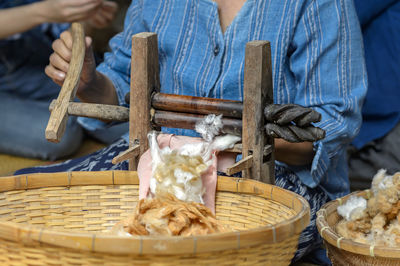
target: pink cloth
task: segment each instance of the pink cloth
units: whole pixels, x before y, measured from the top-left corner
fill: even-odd
[[[212,153],[212,164],[202,175],[202,181],[205,188],[205,194],[202,196],[206,206],[211,209],[212,212],[215,213],[215,197],[217,178],[217,169],[220,171],[225,171],[225,169],[235,163],[236,154],[232,153],[224,153],[216,154],[217,152]],[[147,150],[140,158],[137,170],[140,182],[139,187],[139,199],[147,198],[150,188],[150,179],[152,175],[152,159],[150,150]],[[184,145],[190,143],[194,143],[204,141],[200,138],[195,138],[191,137],[162,134],[159,134],[157,139],[160,149],[168,146],[172,149],[178,149]]]

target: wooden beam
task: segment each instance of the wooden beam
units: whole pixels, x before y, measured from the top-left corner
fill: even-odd
[[[129,141],[130,148],[137,144],[141,146],[138,155],[134,158],[129,160],[129,171],[137,170],[137,166],[139,158],[149,147],[148,143],[147,134],[152,130],[150,113],[151,105],[151,94],[154,92],[158,92],[160,87],[159,74],[158,47],[157,35],[154,33],[145,32],[134,35],[132,39],[131,76],[130,109]]]
[[[271,57],[270,43],[265,41],[253,41],[246,44],[245,58],[244,79],[243,119],[242,143],[243,147],[242,150],[243,158],[253,154],[253,166],[243,171],[243,177],[254,179],[267,183],[274,184],[274,157],[272,152],[266,156],[264,154],[264,147],[269,144],[273,151],[273,139],[266,136],[264,126],[264,115],[263,111],[266,105],[273,103],[273,89],[272,80]]]
[[[203,114],[215,114],[217,115],[222,114],[224,118],[230,117],[231,118],[242,118],[242,111],[243,107],[242,102],[238,101],[220,99],[204,97],[197,97],[184,95],[180,95],[160,93],[156,93],[152,95],[152,100],[151,104],[154,109],[159,110],[178,112],[182,113]]]
[[[121,106],[113,105],[98,104],[77,102],[71,102],[68,104],[67,113],[68,115],[88,117],[93,118],[110,121],[119,121],[124,122],[129,121],[129,108]],[[49,110],[52,111],[58,102],[54,99],[49,106]]]
[[[155,110],[153,109],[151,121],[155,125],[162,127],[174,128],[195,129],[196,124],[200,122],[204,119],[205,115],[197,114],[185,113],[166,111]],[[222,121],[223,126],[220,132],[241,136],[242,130],[242,122],[240,119],[230,118],[224,118],[223,116]]]

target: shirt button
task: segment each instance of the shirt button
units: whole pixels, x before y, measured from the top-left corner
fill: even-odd
[[[217,56],[218,55],[220,50],[218,44],[216,47],[215,45],[214,51],[214,55]]]

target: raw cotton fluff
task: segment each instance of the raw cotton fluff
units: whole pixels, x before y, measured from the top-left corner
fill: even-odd
[[[120,222],[113,228],[113,232],[121,236],[142,235],[156,235],[179,236],[205,235],[210,233],[225,232],[229,231],[223,225],[219,224],[215,217],[208,208],[201,204],[193,202],[184,202],[179,200],[170,194],[163,194],[157,198],[140,200],[137,205],[132,216]]]
[[[191,201],[200,203],[204,203],[202,197],[205,191],[202,185],[201,174],[207,169],[208,165],[203,160],[201,156],[192,156],[182,155],[175,151],[170,152],[172,153],[163,154],[162,159],[157,165],[153,173],[153,176],[150,180],[150,189],[152,194],[156,196],[163,193],[169,193],[176,196],[179,199],[183,201]]]
[[[152,159],[152,176],[150,179],[150,193],[154,197],[161,193],[170,193],[179,199],[185,201],[192,201],[204,204],[202,196],[205,192],[202,182],[201,176],[208,168],[212,163],[215,158],[214,152],[230,148],[241,139],[232,135],[216,136],[222,127],[221,116],[211,115],[207,115],[196,127],[207,141],[184,144],[179,150],[172,150],[168,147],[160,150],[157,140],[157,135],[154,131],[149,134],[149,142]]]
[[[160,194],[169,193],[181,200],[186,201],[192,201],[200,203],[204,203],[202,197],[205,191],[202,185],[201,174],[208,168],[208,164],[205,163],[201,156],[197,155],[191,156],[180,154],[178,150],[172,150],[168,147],[160,149],[157,142],[157,135],[154,131],[149,134],[149,141],[152,157],[152,175],[150,179],[150,191],[152,196],[155,197]]]
[[[384,169],[380,169],[375,175],[372,182],[371,189],[373,193],[373,194],[377,194],[379,190],[382,190],[387,188],[393,186],[392,177],[392,176],[386,174],[386,170]]]
[[[367,202],[365,198],[355,196],[351,196],[346,202],[346,203],[342,205],[337,208],[338,214],[345,218],[347,221],[354,220],[358,219],[360,217],[359,214],[361,214],[367,207]]]
[[[219,224],[211,210],[204,205],[203,196],[206,189],[203,185],[202,177],[208,185],[216,183],[216,175],[214,167],[217,163],[215,152],[232,147],[241,138],[229,135],[215,137],[222,127],[221,116],[209,115],[196,127],[206,141],[195,141],[184,145],[178,149],[167,147],[160,149],[155,131],[149,134],[149,141],[151,157],[151,166],[152,174],[149,181],[150,192],[147,197],[140,200],[134,211],[134,215],[122,221],[114,227],[114,233],[121,235],[153,235],[182,236],[201,235],[228,231],[225,227]],[[178,138],[176,142],[192,140],[185,138]],[[214,194],[209,193],[206,202]],[[213,168],[209,168],[212,164]]]
[[[222,119],[222,115],[219,115],[211,114],[205,117],[205,118],[195,125],[195,129],[202,137],[205,141],[210,142],[214,139],[214,137],[218,135],[223,127]]]
[[[336,227],[337,232],[342,236],[361,243],[392,247],[400,246],[400,173],[397,173],[392,176],[386,174],[386,170],[380,170],[374,177],[371,188],[373,195],[367,202],[366,209],[364,201],[359,197],[350,197],[348,201],[343,205],[338,207],[338,213],[345,218],[338,223]]]

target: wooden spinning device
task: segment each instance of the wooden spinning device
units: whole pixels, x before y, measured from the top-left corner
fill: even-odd
[[[310,126],[310,122],[316,122],[320,117],[318,113],[307,108],[301,107],[296,107],[298,111],[296,116],[282,114],[282,112],[293,110],[293,105],[273,106],[273,91],[270,44],[266,41],[253,41],[246,44],[245,53],[244,82],[243,102],[208,98],[176,95],[160,93],[158,50],[157,35],[153,33],[140,33],[132,36],[131,80],[129,100],[130,108],[118,106],[72,102],[75,96],[83,61],[85,48],[82,26],[74,22],[71,29],[74,41],[70,66],[66,79],[58,97],[50,106],[51,114],[46,131],[46,137],[49,141],[58,142],[61,138],[69,115],[76,115],[108,120],[129,121],[129,149],[114,158],[113,163],[129,160],[129,170],[135,170],[140,156],[149,148],[147,134],[152,130],[166,127],[194,129],[196,122],[202,119],[206,114],[223,114],[223,132],[242,136],[242,143],[235,146],[230,152],[242,153],[243,159],[227,170],[228,175],[242,171],[242,176],[272,184],[274,183],[274,146],[273,137],[297,137],[298,141],[321,139],[324,134],[317,128]],[[305,127],[301,129],[292,124],[292,120]],[[284,133],[278,131],[283,128],[276,124],[287,125]]]

